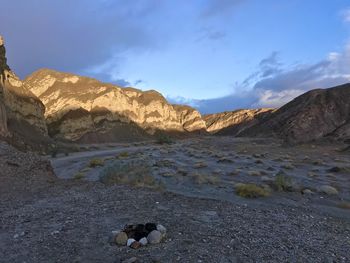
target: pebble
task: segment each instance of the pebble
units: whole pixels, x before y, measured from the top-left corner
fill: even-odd
[[[138,241],[140,242],[142,246],[146,246],[148,243],[148,241],[146,237],[142,238]]]
[[[129,248],[132,244],[132,243],[136,241],[135,239],[131,238],[127,240],[127,245]]]
[[[162,236],[161,232],[157,230],[154,230],[148,234],[147,239],[150,244],[156,244],[160,243],[160,242],[162,238]]]
[[[140,248],[142,245],[140,242],[136,241],[134,241],[130,246],[131,248],[136,249]]]
[[[115,237],[115,241],[117,245],[121,246],[125,246],[128,240],[128,237],[126,233],[122,231],[120,232],[118,232]]]
[[[324,185],[319,187],[319,192],[329,195],[337,195],[339,193],[337,189],[329,185]]]
[[[302,194],[309,195],[309,194],[313,194],[313,192],[309,189],[304,189],[303,191],[302,189]]]
[[[166,229],[163,225],[159,224],[157,225],[157,229],[161,234],[163,239],[165,237],[166,233]]]
[[[165,234],[166,233],[166,229],[163,225],[159,224],[157,226],[157,230],[163,234]]]

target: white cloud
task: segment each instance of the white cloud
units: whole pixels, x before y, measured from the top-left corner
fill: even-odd
[[[286,66],[278,61],[278,57],[275,52],[268,57],[262,60],[257,71],[253,72],[241,85],[246,91],[243,97],[238,94],[233,94],[220,98],[208,100],[201,100],[194,104],[201,112],[210,113],[241,108],[246,108],[269,107],[277,108],[287,103],[296,97],[312,89],[328,88],[350,82],[350,41],[341,52],[331,52],[322,60],[313,64],[300,64],[290,67]]]
[[[344,22],[350,23],[350,8],[342,12]]]
[[[278,91],[268,90],[264,90],[260,92],[258,101],[252,106],[256,107],[268,107],[277,108],[287,103],[304,92],[303,90],[294,89],[290,89],[288,90]]]

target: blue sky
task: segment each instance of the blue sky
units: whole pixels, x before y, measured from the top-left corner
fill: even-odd
[[[188,103],[205,113],[243,108],[266,107],[278,107],[306,91],[315,88],[325,88],[350,81],[350,2],[343,0],[177,0],[46,0],[1,0],[2,13],[0,17],[0,32],[6,40],[9,62],[12,67],[22,78],[40,68],[48,68],[96,77],[100,80],[143,89],[156,89],[174,103]]]

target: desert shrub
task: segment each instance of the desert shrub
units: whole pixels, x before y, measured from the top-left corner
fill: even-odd
[[[75,174],[73,178],[77,180],[79,180],[85,177],[84,173],[80,172],[76,174]]]
[[[169,144],[173,143],[173,141],[171,137],[166,134],[162,133],[160,134],[158,134],[156,140],[157,138],[157,143],[160,144]]]
[[[91,159],[89,163],[89,167],[93,167],[102,166],[104,165],[104,160],[103,160],[99,158],[93,158],[95,159]]]
[[[118,158],[127,158],[129,155],[129,153],[125,151],[120,153],[119,152]]]
[[[135,187],[161,188],[161,183],[152,176],[151,172],[151,168],[149,165],[140,163],[132,163],[124,164],[116,163],[104,169],[101,173],[100,177],[100,181],[105,184],[110,185],[118,184],[125,185],[129,185]]]
[[[277,175],[276,176],[273,185],[276,189],[278,191],[292,191],[293,185],[291,178],[288,177],[284,175],[280,174],[279,174]]]
[[[194,181],[195,183],[200,185],[203,184],[207,184],[216,185],[220,183],[220,178],[216,176],[212,175],[208,175],[199,173],[195,173],[193,176]]]
[[[252,198],[265,197],[269,195],[270,193],[269,191],[255,184],[238,184],[236,187],[236,194],[242,197],[247,198]]]

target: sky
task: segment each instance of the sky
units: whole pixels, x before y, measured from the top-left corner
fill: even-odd
[[[269,107],[279,107],[308,90],[336,86],[350,81],[350,0],[152,0],[0,0],[1,11],[0,20],[0,35],[4,36],[9,64],[16,73],[22,78],[41,68],[48,68],[96,78],[105,82],[110,82],[123,86],[130,86],[144,90],[154,89],[162,93],[170,102],[188,104],[198,109],[204,114],[246,108]]]

